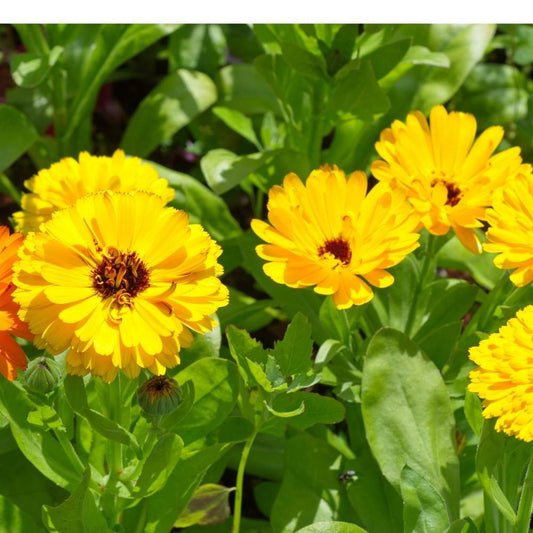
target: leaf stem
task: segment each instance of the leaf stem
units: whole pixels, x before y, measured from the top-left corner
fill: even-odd
[[[76,472],[81,476],[85,470],[85,466],[79,457],[71,442],[68,438],[66,432],[56,428],[54,428],[53,431],[62,448],[69,459]]]
[[[246,441],[243,449],[238,467],[236,483],[236,488],[234,504],[233,524],[232,533],[239,533],[240,527],[242,508],[243,484],[246,463],[254,441],[258,433],[257,428],[254,431]]]
[[[513,533],[528,533],[530,529],[530,522],[532,513],[533,501],[533,451],[532,451],[528,465],[522,488],[522,492],[520,498],[517,516],[517,522],[513,529]]]

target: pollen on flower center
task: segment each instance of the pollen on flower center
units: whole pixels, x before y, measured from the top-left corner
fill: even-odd
[[[114,247],[110,246],[105,249],[101,263],[94,269],[92,274],[93,280],[93,286],[100,295],[104,298],[115,296],[119,304],[128,304],[130,298],[135,296],[146,289],[149,285],[149,274],[147,268],[137,255],[136,252],[122,252]]]
[[[332,255],[344,265],[349,264],[351,260],[352,254],[349,244],[347,241],[339,237],[339,238],[326,241],[324,245],[319,248],[318,253],[320,257],[328,253]]]

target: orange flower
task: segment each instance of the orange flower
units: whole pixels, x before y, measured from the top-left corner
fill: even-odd
[[[23,240],[23,236],[17,232],[10,235],[8,227],[0,226],[0,372],[9,380],[15,380],[17,373],[17,369],[25,369],[27,365],[26,357],[23,350],[11,335],[15,335],[31,341],[32,336],[26,324],[19,319],[17,315],[19,307],[12,299],[12,294],[15,288],[12,282],[12,270],[13,264],[17,258],[17,252]]]

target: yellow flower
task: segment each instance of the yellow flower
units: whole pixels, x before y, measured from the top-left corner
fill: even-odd
[[[78,198],[91,193],[108,190],[126,192],[143,191],[159,195],[167,202],[174,198],[174,192],[165,179],[160,178],[156,170],[148,164],[143,164],[139,158],[126,158],[123,150],[116,150],[112,157],[94,156],[86,152],[79,153],[79,162],[72,158],[65,158],[40,172],[25,182],[25,187],[32,192],[22,195],[21,204],[22,210],[13,214],[16,230],[26,234],[30,231],[37,231],[41,223],[50,219],[53,212],[59,209],[72,206]]]
[[[227,304],[228,290],[218,279],[223,269],[216,261],[222,250],[198,224],[189,225],[188,215],[182,211],[164,207],[161,197],[145,193],[116,193],[107,191],[82,197],[73,207],[55,212],[52,219],[41,226],[41,232],[29,234],[19,253],[20,260],[14,269],[15,299],[21,306],[20,314],[34,334],[36,346],[54,355],[67,350],[67,369],[70,373],[83,375],[89,372],[111,382],[121,368],[129,378],[136,377],[143,367],[158,375],[178,364],[180,347],[192,344],[191,330],[202,332],[212,329],[216,323],[210,316],[220,307]]]
[[[488,418],[498,417],[495,426],[497,430],[525,441],[533,441],[533,306],[529,306],[522,310],[496,333],[481,341],[479,345],[470,349],[470,357],[479,367],[470,372],[470,382],[468,389],[479,394],[483,401],[483,417]]]
[[[482,247],[473,228],[482,227],[486,209],[492,202],[493,191],[502,184],[506,177],[517,171],[521,164],[520,148],[511,148],[491,157],[503,137],[503,129],[498,126],[487,128],[474,143],[477,125],[474,116],[460,112],[447,113],[443,106],[436,106],[431,110],[429,126],[425,117],[418,110],[409,114],[405,123],[395,120],[391,127],[384,130],[375,146],[383,161],[375,161],[371,167],[372,174],[379,180],[385,181],[406,191],[409,201],[422,217],[422,222],[429,232],[435,235],[445,235],[451,227],[461,242],[472,252],[479,253]]]
[[[420,220],[399,190],[393,191],[385,184],[379,184],[367,194],[367,178],[363,172],[355,172],[347,179],[343,171],[335,167],[324,166],[312,172],[304,185],[298,176],[292,173],[284,178],[283,186],[274,186],[269,190],[268,217],[271,225],[259,220],[252,220],[252,230],[267,243],[256,248],[258,255],[268,261],[263,268],[266,274],[275,281],[295,288],[312,287],[319,294],[332,295],[336,306],[341,309],[363,304],[372,299],[373,291],[366,282],[376,287],[388,287],[395,280],[385,269],[395,265],[418,246],[419,235],[415,231]]]
[[[495,192],[493,202],[493,208],[487,210],[486,218],[490,225],[486,235],[489,242],[484,244],[485,251],[498,253],[494,260],[494,264],[500,269],[516,269],[510,276],[511,282],[520,287],[530,283],[533,279],[533,173],[527,172],[517,174],[502,187]]]

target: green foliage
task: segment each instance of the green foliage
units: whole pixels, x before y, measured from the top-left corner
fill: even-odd
[[[170,206],[184,211],[220,244],[230,303],[217,311],[218,326],[180,351],[181,365],[167,372],[181,387],[184,399],[174,411],[162,416],[143,414],[135,392],[150,373],[131,380],[121,373],[111,385],[97,378],[66,375],[65,353],[56,358],[65,378],[38,393],[0,376],[0,531],[77,533],[99,531],[166,533],[176,526],[194,533],[294,533],[526,532],[531,504],[531,446],[495,431],[493,423],[484,419],[479,396],[465,390],[472,367],[467,351],[532,301],[532,287],[515,288],[487,252],[474,256],[454,237],[421,235],[421,248],[390,270],[396,281],[387,288],[375,288],[372,302],[340,311],[329,296],[278,284],[267,276],[255,249],[260,241],[249,229],[251,219],[266,219],[266,194],[291,171],[304,178],[322,163],[336,164],[347,172],[369,169],[381,131],[416,109],[427,115],[435,104],[475,114],[479,132],[493,124],[505,127],[504,147],[520,145],[525,163],[533,153],[533,84],[531,74],[532,25],[192,24],[18,25],[0,35],[5,66],[12,73],[0,109],[0,190],[9,216],[20,203],[24,179],[66,156],[77,157],[81,150],[110,155],[119,145],[129,156],[143,157],[176,192]],[[32,360],[42,354],[28,341],[18,341]]]

